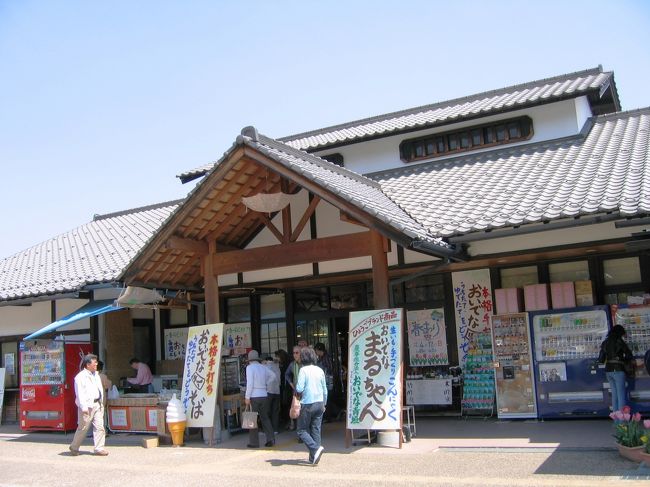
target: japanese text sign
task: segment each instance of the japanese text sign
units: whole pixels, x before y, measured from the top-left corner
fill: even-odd
[[[234,324],[224,324],[224,347],[229,350],[230,354],[241,355],[252,349],[251,330],[251,323],[236,323]]]
[[[493,313],[492,291],[491,289],[489,269],[480,269],[452,273],[452,278],[458,340],[459,356],[459,366],[464,367],[470,349],[477,335],[484,333],[490,333],[490,318]]]
[[[411,366],[423,366],[444,365],[448,364],[448,358],[446,334],[446,329],[443,309],[429,309],[427,310],[407,311],[408,344],[409,348],[409,362]]]
[[[168,360],[183,360],[185,357],[185,353],[188,334],[188,327],[182,328],[164,329],[165,359]]]
[[[223,330],[223,323],[194,326],[189,328],[187,342],[181,396],[181,401],[186,411],[188,427],[213,427],[215,405],[218,391],[218,386]]]
[[[382,430],[401,429],[402,380],[401,371],[402,361],[401,344],[403,316],[403,309],[387,309],[355,312],[350,313],[349,332],[347,422],[347,429],[377,429]]]

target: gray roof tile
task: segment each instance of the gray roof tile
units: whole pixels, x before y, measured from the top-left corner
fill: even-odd
[[[589,93],[600,93],[606,88],[614,85],[613,72],[603,72],[601,66],[592,69],[571,73],[460,98],[382,115],[281,138],[277,140],[299,149],[309,151],[322,150],[328,146],[357,142],[364,139],[388,135],[420,128],[425,128],[507,110],[519,109],[534,105],[582,95]],[[215,162],[182,173],[177,176],[183,183],[204,175]]]
[[[88,284],[106,283],[114,281],[145,242],[161,225],[180,202],[176,201],[95,217],[93,221],[50,239],[7,258],[0,260],[0,300],[10,300],[36,296],[73,292]]]
[[[435,235],[441,237],[599,212],[620,211],[625,217],[645,213],[650,207],[650,169],[647,164],[650,159],[650,108],[635,111],[595,117],[591,129],[585,137],[578,136],[554,142],[540,143],[385,171],[369,176],[381,184],[383,190],[408,213],[424,225]],[[432,192],[421,188],[436,188]]]

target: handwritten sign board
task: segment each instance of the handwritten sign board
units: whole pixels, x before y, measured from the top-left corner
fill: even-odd
[[[188,327],[181,328],[165,329],[164,332],[165,356],[165,360],[183,360],[185,357],[185,353],[188,334]]]
[[[223,336],[223,323],[194,326],[189,328],[186,350],[181,396],[181,401],[186,411],[188,427],[213,427],[216,398],[217,398],[221,351]]]
[[[228,350],[227,355],[242,355],[252,348],[251,331],[251,323],[229,323],[224,325],[224,347]]]
[[[407,311],[408,347],[409,345],[409,362],[411,366],[425,366],[444,365],[448,364],[448,359],[446,333],[446,329],[444,317],[444,310],[442,309],[434,309],[411,311]]]
[[[401,412],[402,382],[401,378],[403,313],[402,308],[353,312],[349,316],[349,344],[347,418],[347,429],[377,429],[382,430],[401,429],[402,416]]]
[[[474,347],[478,336],[485,333],[489,334],[491,329],[490,320],[493,308],[489,269],[478,269],[469,271],[453,272],[452,277],[459,352],[459,365],[464,368],[470,349]]]
[[[424,380],[406,380],[406,403],[412,405],[452,405],[452,379],[426,379]]]

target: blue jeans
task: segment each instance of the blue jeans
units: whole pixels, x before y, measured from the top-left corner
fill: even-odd
[[[609,383],[612,396],[612,407],[613,411],[620,411],[626,404],[626,381],[625,372],[621,371],[613,371],[609,372],[606,372],[606,376]]]
[[[302,404],[300,414],[297,421],[297,435],[303,442],[308,449],[310,454],[310,459],[312,459],[318,449],[321,445],[321,428],[324,410],[324,405],[322,401],[309,404]]]

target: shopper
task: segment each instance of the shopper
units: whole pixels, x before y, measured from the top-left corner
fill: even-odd
[[[297,345],[293,347],[293,360],[289,364],[285,372],[285,383],[287,387],[289,398],[289,404],[291,400],[291,398],[295,393],[295,385],[297,381],[299,371],[301,366],[300,359],[300,355],[301,347]],[[289,428],[287,429],[294,430],[295,428],[295,420],[290,419]]]
[[[280,388],[281,405],[280,416],[281,428],[285,428],[289,423],[289,411],[292,394],[289,390],[290,388],[284,379],[290,360],[289,355],[284,349],[280,349],[274,352],[274,360],[276,360],[279,366],[281,375]]]
[[[319,342],[314,345],[314,350],[318,358],[317,365],[324,371],[328,393],[328,400],[326,406],[326,411],[324,415],[324,421],[329,422],[334,417],[336,417],[336,413],[332,407],[332,401],[333,395],[332,393],[334,384],[333,373],[333,364],[324,344]]]
[[[265,447],[272,447],[275,443],[274,432],[269,413],[269,404],[267,392],[268,385],[273,379],[273,374],[268,368],[261,364],[258,352],[252,349],[248,354],[248,359],[249,363],[246,368],[246,382],[245,403],[247,407],[250,406],[252,410],[258,413],[266,439]],[[259,448],[259,441],[258,428],[249,430],[249,442],[247,446],[250,448]]]
[[[324,449],[321,443],[321,431],[323,415],[327,398],[327,390],[325,376],[322,369],[316,365],[317,357],[313,349],[306,347],[300,350],[301,367],[296,385],[296,391],[300,396],[301,408],[300,415],[297,421],[297,432],[298,436],[309,450],[309,462],[315,465],[319,463]]]
[[[623,339],[626,334],[625,329],[620,325],[615,325],[608,334],[606,339],[601,343],[601,352],[600,356],[601,362],[604,358],[606,376],[609,383],[612,399],[612,411],[620,411],[627,404],[626,395],[626,377],[624,365],[625,362],[633,359],[633,354]]]
[[[273,357],[269,356],[266,360],[264,365],[272,372],[272,379],[267,384],[267,393],[269,410],[269,414],[273,428],[274,435],[279,434],[280,416],[280,404],[281,400],[280,391],[281,373],[279,365]]]
[[[79,455],[79,448],[91,424],[93,428],[94,454],[100,456],[107,456],[108,452],[104,448],[105,440],[103,394],[103,387],[97,370],[98,362],[97,355],[88,354],[83,357],[83,369],[75,376],[74,384],[76,399],[75,401],[78,407],[78,427],[69,448],[71,455],[75,456]]]
[[[153,392],[153,375],[148,365],[137,358],[132,358],[129,362],[130,365],[137,373],[135,378],[128,378],[127,381],[131,384],[138,387],[142,392]]]

